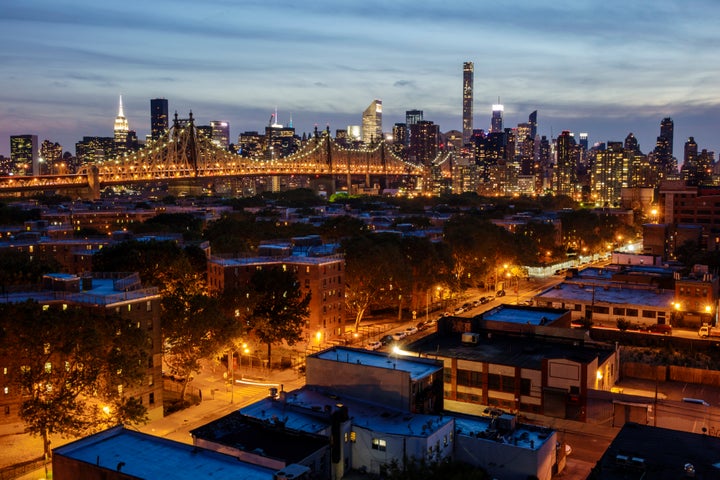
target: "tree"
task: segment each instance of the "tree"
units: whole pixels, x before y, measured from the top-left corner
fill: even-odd
[[[271,267],[257,270],[250,279],[247,293],[252,305],[248,320],[249,328],[259,340],[267,345],[267,355],[269,364],[271,359],[271,348],[274,343],[284,341],[291,346],[301,339],[309,312],[308,306],[311,298],[309,293],[303,294],[296,276],[293,272],[284,270],[279,267]]]
[[[399,239],[396,235],[388,234],[377,234],[352,237],[345,239],[342,243],[342,249],[345,254],[346,307],[355,314],[355,330],[357,331],[362,318],[370,307],[374,305],[381,305],[385,302],[394,300],[402,292],[398,283],[400,262],[402,258]]]
[[[163,292],[166,288],[166,284],[185,274],[189,269],[198,274],[205,272],[206,262],[203,251],[196,247],[181,248],[175,241],[155,241],[143,242],[132,240],[105,247],[93,256],[93,270],[109,272],[138,272],[143,285],[155,285]]]
[[[147,337],[144,330],[117,315],[75,307],[65,309],[52,305],[46,308],[33,301],[23,303],[0,305],[0,352],[9,364],[8,373],[12,388],[24,394],[19,414],[30,434],[42,436],[45,456],[50,455],[49,434],[78,435],[119,422],[132,424],[146,421],[146,410],[138,401],[123,396],[125,389],[138,385],[143,378],[147,361]]]
[[[189,272],[171,280],[162,299],[163,318],[162,327],[164,342],[164,354],[163,359],[172,374],[182,378],[181,400],[184,401],[187,387],[191,380],[192,374],[200,370],[200,360],[220,352],[229,340],[239,336],[242,331],[243,323],[240,318],[223,308],[224,302],[220,297],[208,295],[204,278]]]
[[[0,253],[0,288],[4,288],[11,285],[27,285],[40,283],[44,274],[52,272],[57,272],[61,270],[61,266],[58,261],[48,255],[30,255],[29,253],[13,251],[4,251]]]

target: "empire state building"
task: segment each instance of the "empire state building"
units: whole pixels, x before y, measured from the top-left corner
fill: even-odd
[[[128,149],[129,133],[130,133],[128,121],[124,115],[122,99],[122,95],[119,96],[119,110],[114,122],[114,141],[117,154],[124,154]]]

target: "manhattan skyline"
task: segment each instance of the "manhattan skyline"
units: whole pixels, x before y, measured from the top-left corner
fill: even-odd
[[[720,125],[720,67],[716,53],[720,38],[713,20],[720,17],[720,5],[709,0],[638,2],[518,2],[511,6],[454,1],[446,5],[416,4],[408,1],[348,3],[235,2],[216,0],[201,3],[183,0],[100,4],[84,1],[8,0],[0,21],[1,62],[0,85],[0,154],[9,155],[9,135],[32,134],[61,143],[67,152],[84,136],[111,136],[120,93],[129,125],[143,140],[150,129],[150,98],[165,97],[182,118],[191,110],[200,125],[215,120],[230,121],[232,143],[243,130],[262,130],[277,107],[279,123],[293,122],[298,134],[329,124],[332,131],[361,123],[362,112],[375,98],[383,100],[383,131],[391,132],[393,122],[403,122],[406,110],[419,109],[443,131],[462,130],[462,64],[471,60],[475,65],[473,127],[489,130],[492,103],[505,104],[504,123],[507,128],[526,121],[529,113],[538,109],[538,134],[556,137],[564,130],[589,133],[590,143],[622,140],[632,131],[646,154],[654,147],[661,119],[670,115],[675,123],[675,154],[682,162],[682,144],[692,135],[701,149],[720,151],[717,132]]]

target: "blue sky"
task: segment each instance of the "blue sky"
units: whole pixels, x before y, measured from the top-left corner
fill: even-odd
[[[292,120],[299,133],[330,124],[331,131],[361,122],[361,113],[374,98],[382,99],[384,107],[383,127],[387,132],[410,109],[420,109],[444,131],[461,128],[462,62],[475,62],[475,128],[489,128],[491,105],[499,99],[505,106],[505,127],[524,122],[531,111],[538,110],[540,134],[557,136],[562,130],[589,133],[590,142],[622,140],[633,131],[645,153],[653,148],[662,117],[671,116],[675,123],[675,155],[681,157],[683,142],[692,134],[700,147],[720,152],[720,3],[716,0],[592,0],[525,0],[502,2],[383,0],[344,1],[162,0],[111,2],[68,0],[3,0],[0,20],[0,154],[9,154],[9,135],[30,133],[59,142],[74,154],[74,143],[84,135],[111,136],[119,93],[123,95],[126,118],[141,139],[149,132],[149,98],[164,97],[182,117],[191,109],[201,125],[217,119],[230,121],[232,142],[242,130],[262,130],[277,106],[281,124]]]

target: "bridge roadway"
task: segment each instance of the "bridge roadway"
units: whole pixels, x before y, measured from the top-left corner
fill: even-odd
[[[0,193],[34,192],[55,190],[60,191],[86,192],[86,196],[99,197],[99,193],[105,186],[181,182],[191,180],[212,180],[242,177],[277,176],[345,177],[349,187],[353,177],[365,177],[365,185],[371,185],[371,177],[388,179],[417,178],[425,175],[429,168],[405,160],[396,155],[391,147],[384,141],[359,148],[346,148],[333,140],[328,131],[316,135],[305,142],[297,152],[285,157],[266,159],[253,159],[242,157],[212,143],[207,137],[198,134],[191,119],[181,124],[177,119],[174,126],[160,139],[148,142],[141,150],[112,159],[83,166],[76,174],[68,175],[14,176],[0,177]],[[442,152],[430,163],[437,166],[451,158],[452,153]]]

